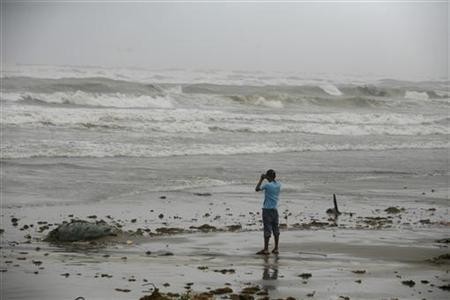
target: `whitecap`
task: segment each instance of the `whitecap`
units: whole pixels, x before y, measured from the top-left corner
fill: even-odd
[[[319,85],[320,88],[325,92],[330,95],[335,96],[341,96],[342,94],[342,92],[334,85],[330,83],[326,83],[328,84]]]
[[[429,98],[429,97],[427,93],[428,92],[407,91],[405,93],[405,98],[409,99],[418,100],[428,100]]]

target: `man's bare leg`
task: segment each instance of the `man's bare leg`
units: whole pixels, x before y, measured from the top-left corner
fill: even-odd
[[[264,236],[264,249],[256,253],[258,254],[267,255],[269,254],[269,250],[268,249],[270,236]]]
[[[279,233],[278,235],[274,235],[274,239],[275,243],[274,250],[273,248],[272,253],[277,254],[279,253],[278,247],[279,239]]]

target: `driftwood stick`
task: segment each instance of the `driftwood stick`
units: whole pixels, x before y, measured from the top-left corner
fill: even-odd
[[[331,208],[327,209],[326,213],[332,215],[334,215],[336,219],[337,217],[337,216],[341,214],[341,211],[340,213],[337,205],[336,195],[334,194],[333,193],[333,198],[334,208]]]
[[[336,196],[337,195],[333,194],[333,200],[335,212],[336,216],[337,215],[341,214],[338,209],[337,203]]]

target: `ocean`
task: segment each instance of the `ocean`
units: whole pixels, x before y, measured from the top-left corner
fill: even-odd
[[[448,81],[410,82],[384,79],[368,80],[343,78],[334,81],[304,77],[298,75],[245,72],[165,70],[158,71],[63,67],[27,66],[3,71],[2,99],[3,159],[13,159],[43,157],[162,157],[200,155],[224,155],[324,151],[414,149],[448,149],[449,120]]]

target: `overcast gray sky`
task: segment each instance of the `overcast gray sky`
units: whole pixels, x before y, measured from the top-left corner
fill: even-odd
[[[349,74],[361,73],[400,78],[448,77],[448,2],[370,3],[155,3],[97,3],[55,3],[5,2],[2,8],[2,43],[3,63],[114,66],[135,66],[151,68],[165,68],[261,70],[338,73]]]

